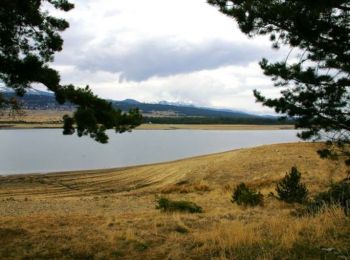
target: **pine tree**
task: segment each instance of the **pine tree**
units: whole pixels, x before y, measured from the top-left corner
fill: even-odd
[[[302,203],[306,201],[308,195],[308,191],[305,185],[300,182],[301,177],[301,173],[298,171],[296,167],[292,167],[290,173],[287,173],[283,179],[277,184],[276,189],[278,195],[280,200],[282,200],[288,203]]]
[[[207,0],[211,4],[217,6],[221,12],[236,20],[242,32],[252,37],[256,35],[269,35],[272,42],[273,47],[278,49],[282,45],[289,46],[291,51],[299,53],[298,59],[289,61],[288,57],[280,62],[270,62],[266,59],[261,60],[260,65],[266,75],[270,77],[274,83],[275,87],[281,88],[281,96],[277,98],[266,98],[257,90],[253,91],[257,101],[268,107],[274,108],[276,112],[286,116],[293,117],[296,121],[296,127],[304,130],[299,136],[307,140],[327,139],[329,147],[324,150],[320,151],[321,156],[331,156],[336,149],[330,150],[331,147],[341,148],[339,155],[350,157],[349,147],[350,139],[350,21],[350,0],[323,0],[319,1],[299,0],[282,1],[278,0]],[[350,159],[346,162],[350,164]]]
[[[114,128],[118,132],[128,131],[141,123],[141,115],[137,109],[133,109],[126,113],[114,109],[110,103],[94,95],[89,88],[78,88],[72,85],[64,86],[60,84],[60,74],[48,65],[53,61],[55,53],[62,50],[63,42],[60,34],[70,26],[67,21],[52,16],[44,10],[43,5],[48,4],[62,11],[68,12],[75,6],[67,0],[0,0],[0,82],[13,89],[18,96],[23,96],[33,84],[42,84],[55,93],[56,99],[60,104],[68,101],[78,106],[73,117],[64,116],[64,134],[73,134],[76,129],[79,136],[87,135],[104,144],[109,139],[104,130]],[[0,108],[18,107],[18,103],[12,99],[8,99],[0,93]]]
[[[261,193],[251,189],[247,187],[245,183],[240,183],[240,184],[236,186],[233,192],[231,202],[233,203],[237,203],[238,205],[249,206],[255,206],[259,205],[262,206],[263,204],[263,196]]]

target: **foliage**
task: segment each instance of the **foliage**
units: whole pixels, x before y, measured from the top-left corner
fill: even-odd
[[[131,129],[141,123],[141,115],[137,109],[130,110],[129,113],[123,113],[119,110],[115,110],[110,103],[94,95],[88,87],[81,89],[72,85],[64,86],[60,85],[60,77],[57,71],[49,67],[49,62],[53,61],[55,53],[62,50],[63,42],[60,33],[69,27],[68,21],[49,15],[49,6],[65,12],[70,10],[75,6],[67,0],[1,0],[0,6],[0,82],[13,89],[17,96],[22,96],[26,93],[26,89],[31,88],[33,84],[42,84],[49,90],[54,92],[57,102],[61,104],[68,101],[76,105],[77,109],[72,118],[65,116],[64,134],[72,134],[76,129],[79,136],[89,135],[97,141],[103,143],[107,142],[108,137],[105,133],[106,129],[115,128],[117,132],[123,132]],[[0,92],[0,108],[16,108],[16,103],[7,99]]]
[[[179,233],[184,234],[188,233],[189,231],[186,227],[179,225],[178,224],[175,228],[175,231]]]
[[[165,211],[172,212],[176,211],[194,213],[199,213],[203,212],[202,208],[196,204],[192,202],[188,201],[173,201],[164,197],[161,197],[157,199],[157,204],[156,208]]]
[[[236,203],[235,202],[239,205],[248,206],[252,206],[263,205],[263,195],[259,192],[257,192],[249,188],[243,183],[242,183],[238,185],[237,185],[232,195],[232,203]]]
[[[207,0],[211,4],[219,7],[221,12],[236,20],[242,32],[250,36],[263,35],[269,35],[274,47],[289,46],[291,50],[285,60],[273,63],[264,58],[259,64],[266,75],[272,78],[275,87],[281,88],[281,96],[277,98],[266,98],[258,90],[254,91],[256,99],[264,105],[275,109],[277,113],[296,118],[296,127],[304,130],[299,136],[304,139],[313,139],[326,138],[329,142],[329,147],[321,152],[323,156],[332,155],[332,147],[335,145],[343,149],[336,154],[350,157],[349,146],[345,145],[350,143],[350,53],[349,49],[350,35],[350,2],[346,0],[324,1],[293,0],[289,1],[269,0]],[[292,54],[296,54],[294,59],[288,60]],[[346,161],[350,164],[350,160]]]
[[[342,207],[344,209],[344,213],[348,216],[350,216],[350,183],[344,181],[337,183],[332,183],[330,187],[327,191],[319,193],[315,196],[313,200],[307,203],[304,208],[303,208],[294,213],[299,216],[309,215],[313,215],[321,211],[327,207],[334,205]]]
[[[296,167],[292,167],[290,173],[287,173],[283,179],[277,184],[276,189],[278,195],[280,200],[282,200],[288,203],[302,203],[306,201],[308,195],[308,191],[305,185],[301,183],[300,184],[301,174]]]
[[[332,183],[328,191],[319,194],[315,197],[315,201],[318,202],[323,202],[324,204],[331,205],[333,204],[340,205],[344,210],[347,215],[350,215],[350,183],[348,182],[342,182],[338,183]]]
[[[148,123],[150,122],[156,124],[214,124],[212,125],[219,124],[237,124],[258,125],[256,124],[263,125],[282,125],[293,124],[293,121],[289,120],[283,121],[278,120],[274,118],[254,117],[237,117],[231,116],[233,117],[209,116],[181,116],[177,117],[143,117],[143,123]]]

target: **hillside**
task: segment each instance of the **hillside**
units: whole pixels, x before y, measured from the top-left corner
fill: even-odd
[[[124,111],[128,111],[131,108],[138,107],[142,112],[145,117],[149,120],[156,120],[156,118],[168,118],[168,119],[192,117],[193,118],[227,118],[236,119],[259,120],[264,120],[267,122],[276,121],[276,118],[272,117],[264,117],[238,111],[233,111],[222,109],[216,109],[183,105],[168,104],[167,102],[163,102],[156,104],[142,103],[131,99],[127,99],[123,101],[110,100],[114,106]],[[59,105],[51,93],[42,91],[34,91],[32,90],[23,97],[18,99],[22,102],[24,109],[31,110],[73,110],[74,106],[68,103],[63,105]],[[13,96],[13,93],[7,92],[3,92],[4,96],[8,97]]]
[[[138,107],[144,114],[154,116],[172,116],[181,117],[185,116],[200,117],[228,117],[251,118],[255,118],[259,116],[237,111],[218,110],[214,109],[197,107],[193,106],[178,105],[160,104],[150,104],[138,102],[133,102],[129,100],[124,101],[112,101],[115,105],[121,109],[126,111],[132,107]]]
[[[114,106],[119,108],[124,111],[127,111],[131,108],[138,107],[143,113],[148,115],[169,116],[204,116],[209,117],[213,116],[230,117],[256,117],[255,115],[239,112],[223,110],[218,110],[207,108],[202,108],[191,106],[176,105],[160,104],[154,104],[142,103],[131,99],[127,99],[123,101],[110,100]],[[59,105],[56,101],[54,97],[51,93],[41,91],[35,92],[31,91],[22,97],[18,99],[22,101],[24,109],[34,109],[38,110],[47,109],[56,109],[63,110],[69,108],[73,109],[75,107],[69,104]],[[13,95],[12,93],[6,92],[3,94],[8,97]]]
[[[319,159],[316,152],[323,144],[298,143],[264,146],[192,158],[173,162],[126,168],[98,171],[76,172],[61,174],[14,176],[0,178],[0,237],[1,241],[0,258],[59,258],[74,259],[78,258],[151,259],[326,259],[336,259],[331,250],[327,254],[321,247],[332,248],[344,254],[350,250],[350,219],[345,217],[341,209],[333,208],[315,216],[300,218],[290,215],[299,206],[285,204],[268,195],[274,188],[275,183],[295,164],[302,173],[302,180],[313,194],[326,188],[330,181],[335,181],[345,178],[347,170],[343,163]],[[242,181],[260,190],[266,197],[264,207],[244,208],[230,202],[233,187]],[[203,207],[204,212],[199,214],[179,213],[163,213],[155,208],[155,198],[160,195],[177,200],[190,200]]]

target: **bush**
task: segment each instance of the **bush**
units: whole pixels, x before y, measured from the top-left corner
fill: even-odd
[[[194,213],[199,213],[203,212],[202,208],[196,204],[192,202],[186,201],[173,201],[163,197],[162,197],[158,199],[157,200],[157,204],[156,209],[162,209],[160,210],[171,212],[176,211]]]
[[[308,215],[313,215],[320,212],[325,208],[334,205],[339,205],[344,209],[344,213],[348,216],[350,216],[350,183],[346,182],[339,182],[341,183],[332,184],[328,190],[329,191],[322,192],[315,196],[315,197],[312,201],[307,203],[305,207],[297,212],[297,215],[301,216]]]
[[[340,205],[344,210],[346,215],[350,215],[350,183],[348,182],[339,182],[341,183],[331,184],[331,185],[328,191],[320,193],[315,197],[315,201],[328,205],[333,205],[331,204]]]
[[[301,174],[296,167],[292,167],[290,173],[287,173],[285,177],[277,184],[276,189],[279,199],[288,203],[302,203],[306,202],[308,195],[308,191],[305,185],[301,183],[300,184]]]
[[[304,203],[303,207],[295,209],[290,213],[294,216],[301,217],[308,216],[312,216],[320,212],[321,212],[329,206],[322,201],[316,200],[312,200],[305,203]]]
[[[239,205],[248,206],[252,206],[263,205],[263,196],[260,192],[258,193],[255,191],[250,189],[243,183],[242,183],[237,186],[236,187],[233,193],[232,198],[232,203],[236,202]]]

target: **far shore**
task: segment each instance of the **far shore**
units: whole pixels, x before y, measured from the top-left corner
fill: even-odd
[[[0,118],[0,129],[41,129],[62,128],[63,125],[62,118],[65,114],[71,115],[73,111],[67,110],[23,110],[23,115],[12,117],[5,114]],[[286,130],[294,129],[294,125],[279,124],[273,125],[245,124],[158,124],[146,123],[148,124],[143,124],[136,128],[136,130],[176,130],[180,129],[207,130],[279,130],[288,129]]]
[[[257,125],[237,124],[142,124],[142,125],[137,128],[137,129],[142,130],[177,130],[181,129],[198,130],[289,130],[294,129],[294,125]]]
[[[195,130],[290,130],[294,129],[294,125],[256,125],[234,124],[143,124],[138,127],[134,130],[178,130],[182,129]],[[4,123],[0,122],[0,129],[49,129],[62,128],[62,124],[54,123]]]

